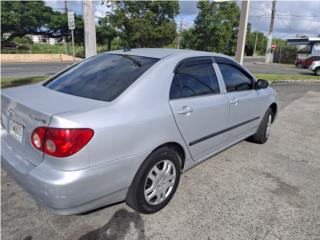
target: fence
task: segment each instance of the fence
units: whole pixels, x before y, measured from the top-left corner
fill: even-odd
[[[26,50],[28,49],[2,48],[1,50],[1,54],[63,54],[72,55],[72,48],[69,44],[67,45],[63,45],[59,44],[55,45],[41,44],[37,44],[33,46],[31,46],[31,49]],[[84,58],[85,54],[85,51],[84,46],[79,45],[75,45],[75,56],[80,58]],[[98,45],[97,48],[97,53],[105,52],[108,51],[108,47],[105,45]]]
[[[9,49],[4,48],[2,49],[1,50],[1,54],[31,54],[32,52],[32,50],[31,49],[25,50],[27,49]]]
[[[293,64],[294,64],[297,58],[298,53],[293,53],[283,52],[285,53],[280,52],[277,52],[273,53],[273,62],[276,63]]]

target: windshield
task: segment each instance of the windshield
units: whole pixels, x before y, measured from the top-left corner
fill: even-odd
[[[103,101],[111,101],[118,97],[125,90],[159,59],[154,58],[128,55],[106,54],[101,55],[98,55],[83,61],[58,75],[44,84],[47,88],[68,94]]]

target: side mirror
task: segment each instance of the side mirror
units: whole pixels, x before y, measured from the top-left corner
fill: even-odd
[[[255,88],[256,90],[263,89],[267,88],[269,84],[267,80],[260,79],[259,78],[255,84]]]

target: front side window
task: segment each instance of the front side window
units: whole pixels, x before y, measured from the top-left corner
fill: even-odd
[[[227,64],[220,63],[219,66],[222,75],[226,86],[227,92],[240,91],[250,90],[254,88],[253,87],[252,80],[245,74],[239,69],[234,66]]]
[[[48,81],[43,85],[48,88],[68,94],[103,101],[112,101],[124,91],[137,79],[159,59],[130,55],[102,54],[102,55],[98,55],[83,61],[58,75],[54,78]]]
[[[216,75],[212,66],[210,63],[206,63],[202,64],[199,64],[187,66],[183,68],[178,70],[174,76],[170,91],[170,99],[176,99],[185,97],[189,97],[205,95],[219,93],[220,91],[218,81]]]

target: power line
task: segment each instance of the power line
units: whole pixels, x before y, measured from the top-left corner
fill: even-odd
[[[299,21],[298,20],[297,18],[293,18],[285,16],[278,16],[278,15],[274,18],[279,19],[290,19],[295,21]],[[266,15],[252,15],[249,17],[253,17],[266,18],[270,18],[270,16]],[[315,22],[319,22],[320,21],[309,19],[303,19],[303,21]]]
[[[287,16],[293,17],[306,18],[306,17],[309,18],[320,18],[320,16],[306,16],[300,15],[290,14],[290,12],[286,11],[277,10],[275,11],[277,16]],[[261,11],[265,10],[265,8],[251,7],[250,11],[252,9],[258,10],[262,10]],[[280,15],[279,14],[280,12]],[[282,13],[284,14],[281,14]]]

